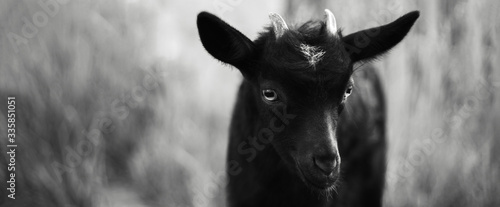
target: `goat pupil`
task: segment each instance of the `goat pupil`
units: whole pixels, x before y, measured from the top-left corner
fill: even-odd
[[[352,88],[350,87],[346,90],[346,94],[349,94],[347,95],[351,94],[352,90]]]

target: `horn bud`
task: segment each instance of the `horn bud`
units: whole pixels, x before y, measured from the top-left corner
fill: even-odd
[[[288,29],[288,27],[286,23],[282,17],[278,14],[274,13],[269,14],[269,16],[270,19],[273,27],[273,29],[276,39],[278,39],[283,36],[283,35]]]
[[[337,25],[336,20],[333,14],[330,10],[326,9],[325,10],[325,15],[324,17],[326,25],[326,31],[330,34],[334,36],[337,36]]]

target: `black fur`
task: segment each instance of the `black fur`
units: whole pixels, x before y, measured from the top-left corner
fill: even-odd
[[[387,51],[402,40],[418,17],[418,12],[412,12],[389,24],[373,29],[361,31],[344,37],[340,31],[334,36],[326,32],[325,22],[310,21],[289,30],[276,40],[272,27],[267,27],[255,41],[251,41],[237,30],[210,13],[201,12],[197,21],[201,42],[209,53],[222,62],[233,65],[241,71],[245,78],[240,87],[231,123],[227,159],[227,171],[229,176],[228,195],[228,206],[380,206],[382,202],[386,166],[385,115],[385,106],[382,88],[376,73],[371,67],[363,69],[353,75],[354,63],[373,59]],[[315,64],[311,64],[299,49],[302,44],[315,47],[324,53],[321,60]],[[262,90],[275,90],[278,96],[278,101],[268,101],[263,98]],[[353,85],[352,77],[356,84],[353,95],[345,99],[347,89]],[[366,44],[360,44],[357,39],[368,37]]]

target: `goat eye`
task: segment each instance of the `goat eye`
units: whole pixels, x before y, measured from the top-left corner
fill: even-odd
[[[276,101],[278,99],[278,95],[277,94],[274,90],[270,89],[264,89],[266,90],[262,90],[262,94],[265,100],[268,101]]]
[[[344,96],[347,97],[352,93],[353,88],[354,87],[350,86],[346,89],[345,94]]]

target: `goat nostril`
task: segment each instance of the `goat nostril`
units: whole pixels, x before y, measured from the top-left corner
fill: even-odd
[[[314,163],[324,174],[329,175],[337,168],[338,163],[336,159],[318,159],[314,158]]]

